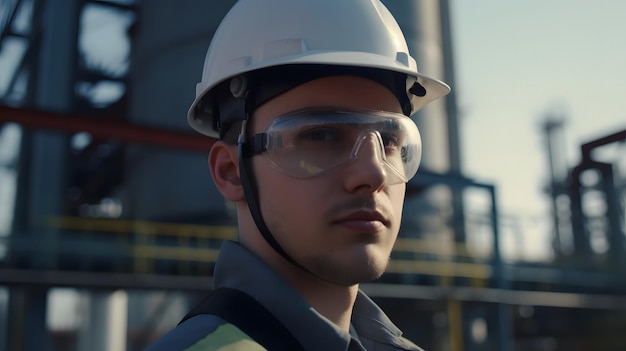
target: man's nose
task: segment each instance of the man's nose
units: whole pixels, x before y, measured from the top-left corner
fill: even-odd
[[[382,140],[378,132],[370,131],[361,136],[356,149],[355,154],[357,159],[368,160],[373,163],[377,164],[382,165],[384,158],[384,149],[382,144]]]
[[[355,158],[351,164],[346,184],[348,188],[353,189],[367,188],[371,191],[381,188],[387,181],[387,177],[388,171],[384,163],[384,153],[379,135],[374,132],[370,132],[360,138],[355,153]]]
[[[382,183],[386,183],[390,185],[406,182],[406,179],[390,165],[389,160],[387,160],[385,146],[381,136],[377,131],[369,131],[358,140],[355,150],[355,163],[360,163],[359,167],[363,167],[365,168],[358,171],[363,172],[370,172],[370,175],[377,175],[383,178],[379,181]]]

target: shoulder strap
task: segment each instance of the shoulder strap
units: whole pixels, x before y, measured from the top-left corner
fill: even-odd
[[[252,297],[239,290],[228,288],[218,288],[210,293],[203,301],[189,312],[179,323],[179,324],[194,316],[201,314],[209,314],[216,315],[237,327],[268,350],[305,350],[287,329],[270,311]]]

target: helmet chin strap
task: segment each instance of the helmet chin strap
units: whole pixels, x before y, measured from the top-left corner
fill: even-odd
[[[251,165],[251,157],[248,157],[246,143],[247,127],[248,117],[243,122],[241,132],[238,141],[238,161],[240,169],[240,174],[242,186],[245,194],[248,206],[254,221],[262,236],[271,247],[286,260],[295,266],[306,271],[309,271],[293,259],[282,247],[277,241],[267,226],[262,216],[260,207],[258,190]]]

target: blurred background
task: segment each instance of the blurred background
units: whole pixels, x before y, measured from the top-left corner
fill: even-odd
[[[430,351],[515,350],[626,350],[626,117],[622,107],[626,87],[625,2],[618,0],[501,1],[497,0],[385,0],[403,28],[421,72],[449,82],[454,92],[414,115],[424,137],[424,160],[418,175],[409,182],[401,232],[388,271],[379,281],[361,286],[417,344]],[[224,201],[211,183],[206,159],[211,142],[189,130],[185,118],[213,31],[235,0],[210,1],[118,0],[0,0],[0,351],[141,350],[168,330],[211,289],[211,273],[222,240],[236,238],[233,205]]]

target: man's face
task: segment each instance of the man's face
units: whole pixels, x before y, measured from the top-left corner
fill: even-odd
[[[316,276],[333,283],[347,285],[370,281],[379,277],[386,268],[392,248],[398,233],[405,192],[405,183],[388,184],[388,172],[379,160],[376,141],[371,137],[360,146],[357,159],[346,165],[323,174],[308,178],[296,178],[277,171],[265,158],[258,156],[253,157],[253,166],[258,188],[262,215],[270,230],[280,244],[293,258]],[[378,110],[402,113],[399,102],[393,94],[382,85],[363,78],[343,76],[318,79],[299,86],[271,100],[256,110],[253,116],[252,134],[261,133],[276,117],[304,108],[329,107]]]

